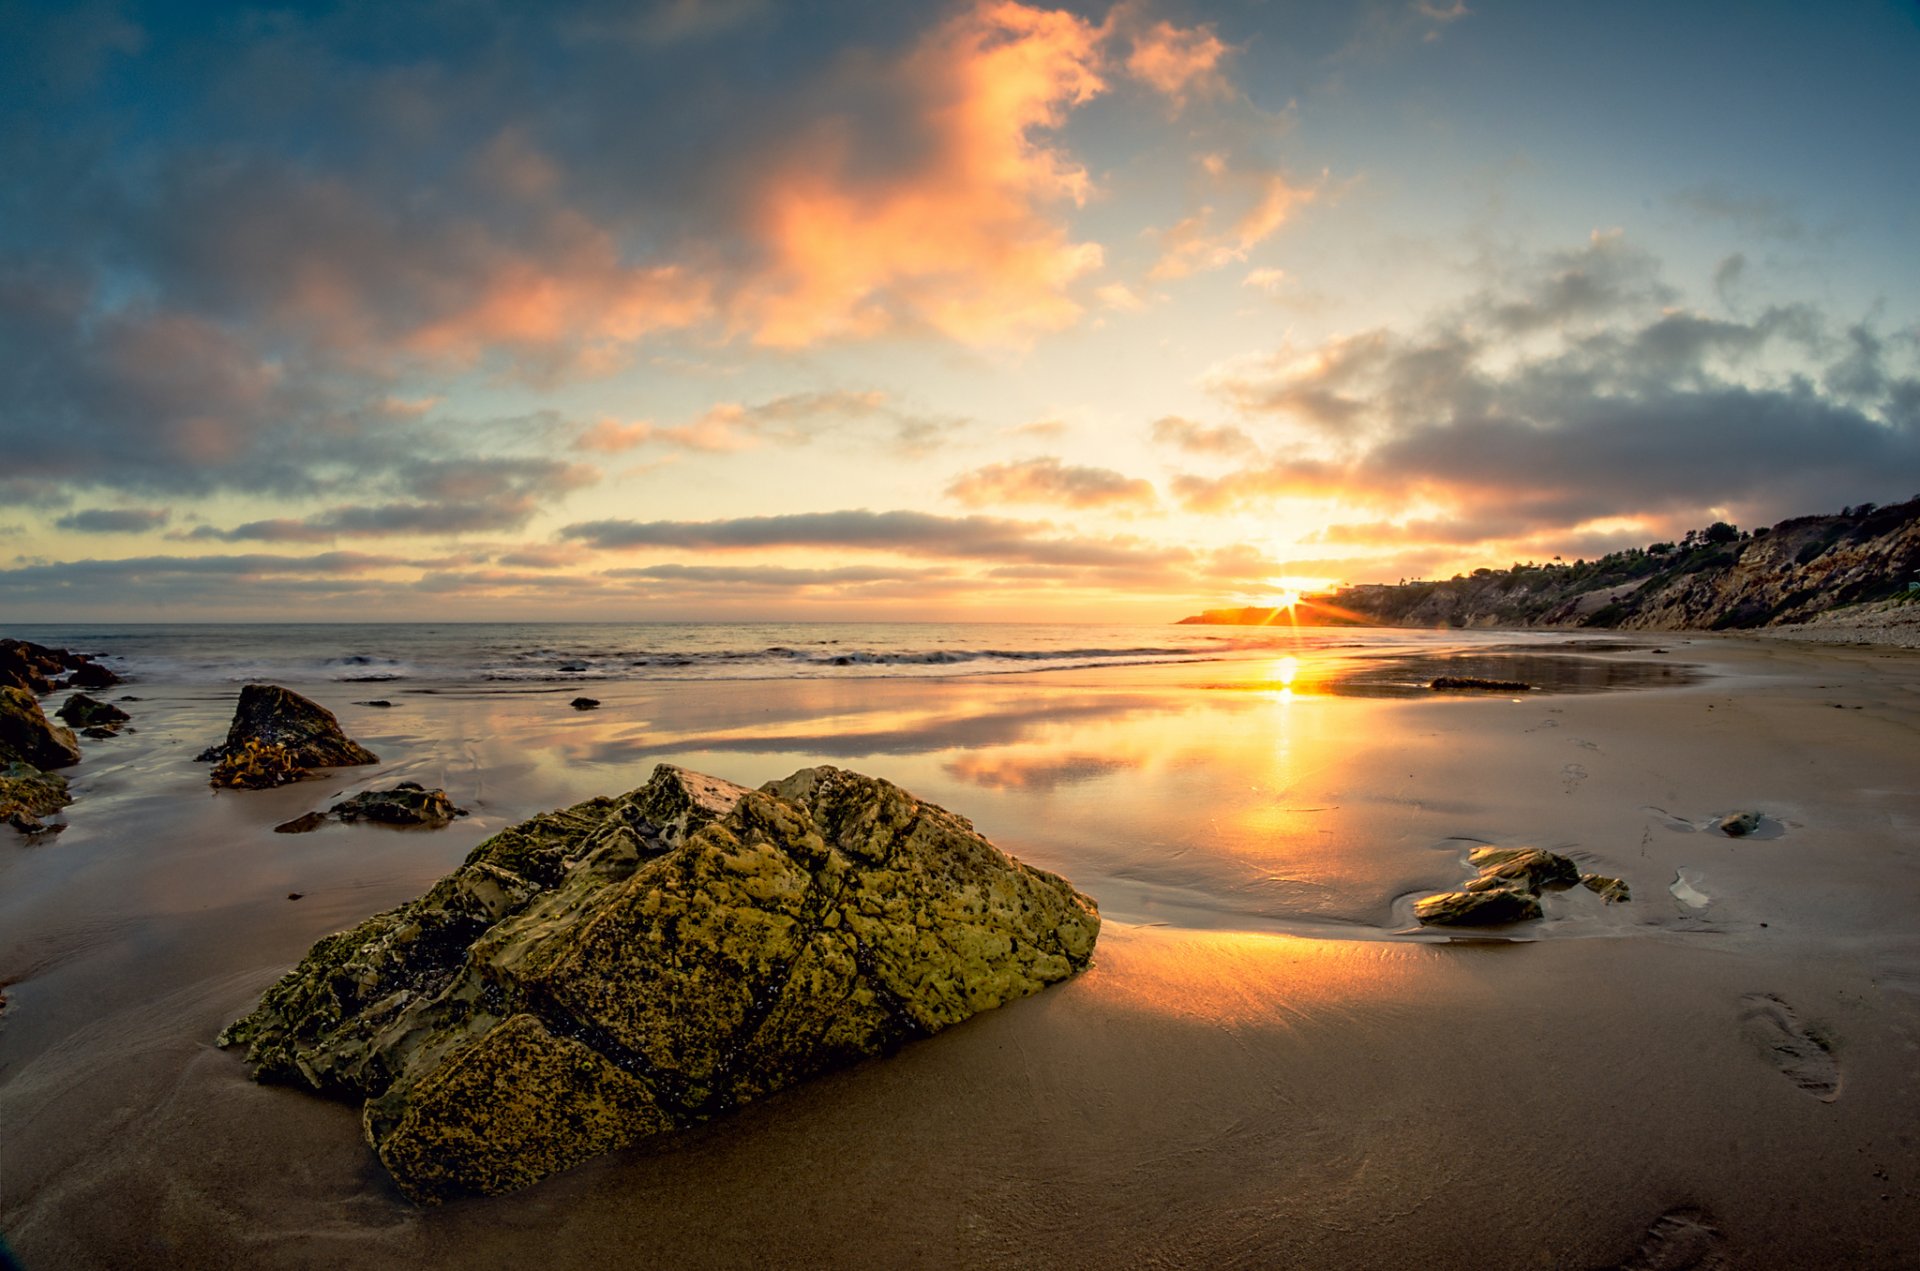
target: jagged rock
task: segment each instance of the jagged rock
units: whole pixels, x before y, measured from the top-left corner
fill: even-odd
[[[1087,965],[1100,926],[1096,907],[1063,879],[1007,858],[960,817],[877,779],[828,767],[807,769],[755,791],[662,764],[642,788],[536,817],[493,836],[420,899],[323,940],[218,1040],[245,1047],[256,1077],[365,1101],[365,1135],[404,1193],[418,1201],[510,1190],[614,1147],[697,1122],[824,1069],[882,1051],[1063,979]]]
[[[585,711],[598,708],[601,704],[599,700],[582,696],[574,698],[570,704],[576,710]]]
[[[443,789],[427,789],[415,782],[403,782],[388,790],[363,792],[329,808],[328,814],[344,822],[364,820],[394,825],[442,826],[455,818],[467,815],[467,810],[454,807]]]
[[[1459,890],[1427,896],[1416,902],[1413,913],[1421,925],[1492,926],[1542,917],[1538,894],[1544,889],[1561,890],[1582,880],[1576,865],[1567,857],[1540,849],[1483,846],[1472,850],[1468,858],[1479,873]]]
[[[85,659],[85,655],[72,655],[82,659],[65,681],[67,688],[99,689],[122,683],[122,677],[104,665]]]
[[[1726,814],[1715,822],[1714,827],[1731,837],[1742,837],[1752,833],[1759,829],[1761,822],[1761,814],[1757,811],[1745,810]]]
[[[1433,679],[1428,686],[1433,690],[1467,690],[1515,692],[1531,690],[1532,686],[1524,681],[1503,680],[1464,676],[1441,676]]]
[[[56,774],[47,773],[25,763],[9,762],[0,771],[0,819],[23,833],[44,833],[50,828],[39,821],[39,817],[58,811],[72,802],[66,779]]]
[[[226,741],[201,753],[196,761],[216,763],[209,782],[216,786],[255,789],[279,785],[302,778],[309,768],[378,763],[378,757],[346,736],[331,712],[295,692],[271,684],[249,684],[242,689]]]
[[[17,687],[0,688],[0,762],[21,762],[43,770],[65,767],[80,762],[81,754],[72,730],[50,723],[31,691]]]
[[[1444,892],[1425,897],[1416,902],[1414,912],[1417,921],[1423,925],[1473,926],[1477,927],[1503,925],[1542,917],[1542,911],[1538,897],[1526,891],[1507,887],[1500,887],[1489,890]]]
[[[1579,883],[1580,873],[1573,861],[1562,855],[1534,848],[1508,848],[1480,847],[1469,854],[1469,862],[1481,871],[1481,878],[1517,883],[1522,889],[1536,893],[1543,888],[1565,888]]]
[[[1622,879],[1590,873],[1580,874],[1580,883],[1597,894],[1609,904],[1630,902],[1631,897],[1629,885]]]
[[[112,704],[99,701],[81,693],[72,696],[58,709],[57,716],[73,727],[82,728],[116,728],[132,718],[127,712]]]

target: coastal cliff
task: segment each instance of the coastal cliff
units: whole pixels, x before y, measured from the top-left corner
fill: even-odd
[[[1483,568],[1445,580],[1352,586],[1332,597],[1307,599],[1296,616],[1301,624],[1442,627],[1511,627],[1550,626],[1650,630],[1766,628],[1808,622],[1841,609],[1920,604],[1920,592],[1909,592],[1909,583],[1920,582],[1920,497],[1890,507],[1864,505],[1835,514],[1792,518],[1766,529],[1744,532],[1723,522],[1689,534],[1677,543],[1657,543],[1586,561],[1515,564],[1505,571]],[[1229,609],[1181,620],[1191,624],[1260,625],[1274,621],[1274,609]]]

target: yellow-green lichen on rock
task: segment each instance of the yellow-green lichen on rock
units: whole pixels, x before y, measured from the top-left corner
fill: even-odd
[[[422,898],[322,941],[219,1041],[244,1046],[256,1076],[366,1101],[366,1136],[405,1193],[419,1201],[510,1190],[606,1150],[698,1121],[810,1075],[940,1029],[1069,976],[1089,963],[1100,922],[1095,905],[1063,879],[1006,857],[965,820],[883,781],[829,767],[807,769],[755,791],[662,764],[643,788],[536,817],[490,838]]]

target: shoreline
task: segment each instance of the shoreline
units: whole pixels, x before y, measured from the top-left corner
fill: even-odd
[[[526,694],[418,694],[385,711],[347,705],[347,685],[313,687],[383,763],[261,793],[210,792],[189,756],[225,728],[227,688],[136,684],[139,733],[88,749],[67,834],[38,847],[0,843],[0,978],[11,982],[0,1024],[0,1227],[22,1266],[600,1266],[640,1256],[668,1265],[865,1265],[1610,1266],[1692,1239],[1728,1266],[1904,1266],[1920,1258],[1920,944],[1909,913],[1920,879],[1909,845],[1920,820],[1920,658],[1741,637],[1631,633],[1704,671],[1685,685],[1534,695],[1358,697],[1312,693],[1312,657],[955,677],[618,683],[594,713]],[[481,839],[533,812],[637,785],[658,760],[753,784],[823,760],[882,776],[966,816],[1007,852],[1065,876],[1100,901],[1107,922],[1091,969],[1071,981],[679,1135],[594,1161],[519,1193],[421,1211],[400,1200],[359,1137],[356,1109],[252,1082],[211,1039],[319,936],[419,894]],[[1609,908],[1578,888],[1511,944],[1397,935],[1405,896],[1458,884],[1469,844],[1536,842],[1629,879],[1633,902]],[[441,785],[474,817],[432,833],[330,825],[308,836],[273,836],[270,826],[362,786]],[[1838,1093],[1829,1101],[1768,1059],[1776,1040],[1816,1034],[1830,1040]],[[1733,841],[1696,827],[1738,805],[1763,811],[1767,833]],[[1645,648],[1591,654],[1598,661],[1648,660]]]

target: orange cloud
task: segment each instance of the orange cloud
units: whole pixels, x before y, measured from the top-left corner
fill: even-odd
[[[1015,503],[1056,505],[1075,508],[1151,505],[1156,500],[1152,484],[1142,479],[1130,478],[1109,469],[1063,464],[1059,459],[1049,457],[1017,462],[991,464],[958,476],[947,488],[947,494],[968,507]]]
[[[1230,170],[1216,154],[1203,157],[1203,166],[1239,211],[1224,229],[1215,228],[1222,219],[1213,205],[1205,206],[1161,233],[1162,257],[1148,273],[1154,279],[1178,278],[1244,261],[1250,251],[1278,230],[1300,206],[1315,199],[1319,187],[1297,185],[1279,171],[1243,172]]]
[[[1014,345],[1073,322],[1082,310],[1066,289],[1103,262],[1099,244],[1076,241],[1050,208],[1084,202],[1092,185],[1086,171],[1043,135],[1062,126],[1069,111],[1103,91],[1101,29],[1074,15],[1003,0],[980,4],[939,27],[900,65],[868,71],[911,100],[932,143],[925,157],[905,173],[862,176],[857,147],[844,124],[819,126],[764,183],[756,218],[769,262],[736,301],[734,322],[760,344],[792,348],[832,337],[868,336],[902,325],[921,325],[968,343]]]
[[[657,431],[653,424],[645,420],[624,424],[611,419],[602,419],[582,432],[573,443],[575,449],[612,454],[634,449],[652,439]]]
[[[460,305],[409,333],[403,341],[412,352],[468,364],[501,345],[520,351],[581,343],[587,356],[582,369],[612,369],[592,356],[656,331],[691,326],[711,313],[711,283],[676,265],[637,267],[626,264],[612,235],[571,211],[553,214],[545,251],[538,257],[492,246],[482,251],[478,276]]]
[[[1232,48],[1217,38],[1210,24],[1184,30],[1166,21],[1159,21],[1135,35],[1125,65],[1129,73],[1169,97],[1178,111],[1193,97],[1222,97],[1232,91],[1220,65]]]

